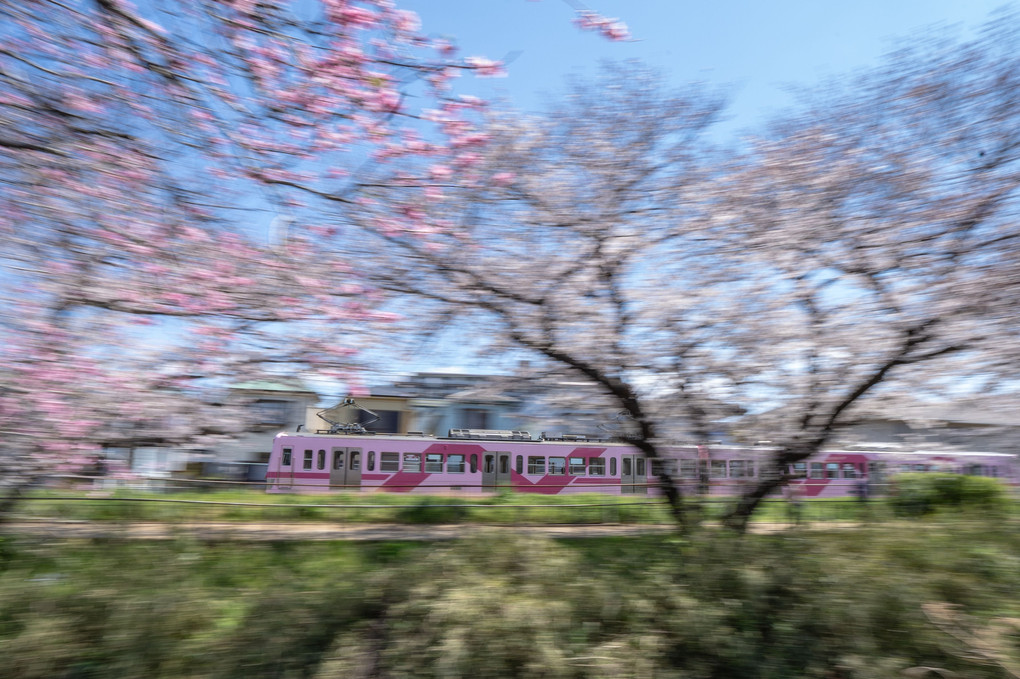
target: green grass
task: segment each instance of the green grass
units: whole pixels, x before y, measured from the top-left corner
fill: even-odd
[[[212,544],[183,539],[171,542],[5,540],[0,548],[0,676],[26,679],[58,677],[190,678],[235,677],[606,677],[893,678],[914,665],[943,667],[975,679],[1003,678],[1000,668],[966,661],[967,649],[930,623],[920,607],[936,601],[955,605],[966,624],[985,630],[993,619],[1020,618],[1020,524],[1014,519],[979,522],[941,517],[837,531],[796,530],[779,535],[743,536],[708,529],[685,539],[670,536],[558,541],[499,532],[450,543],[336,543]],[[1004,642],[1003,652],[1020,661],[1020,636]]]
[[[20,517],[99,521],[231,521],[238,522],[273,521],[324,521],[348,523],[477,523],[486,524],[671,523],[670,512],[661,500],[647,496],[615,496],[599,494],[551,495],[508,493],[489,495],[434,496],[375,492],[322,495],[281,495],[241,489],[161,493],[122,489],[102,494],[74,491],[40,490],[28,496],[16,508]],[[800,518],[805,521],[875,521],[893,516],[886,501],[877,499],[865,505],[849,499],[812,499],[804,502]],[[754,517],[755,522],[786,523],[791,521],[790,506],[782,500],[765,500]],[[703,501],[691,500],[691,509],[706,521],[717,521],[730,506],[729,499],[713,497]]]
[[[669,523],[669,513],[662,503],[653,498],[582,494],[563,496],[505,493],[483,496],[437,496],[385,493],[313,495],[272,495],[252,490],[222,490],[203,492],[156,493],[124,489],[102,495],[50,490],[38,491],[26,497],[17,507],[18,517],[98,521],[334,521],[348,523],[487,523],[504,524],[527,523]]]

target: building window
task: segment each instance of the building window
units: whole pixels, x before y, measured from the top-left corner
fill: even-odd
[[[549,469],[548,473],[551,475],[564,475],[566,470],[566,457],[549,457]]]
[[[470,469],[471,473],[477,473],[478,469],[478,454],[471,454],[470,459]]]
[[[421,472],[421,453],[403,453],[403,471],[417,473]]]
[[[487,410],[478,408],[464,408],[463,415],[464,427],[470,429],[489,429],[489,413]]]
[[[570,475],[579,476],[585,476],[585,467],[586,467],[584,458],[580,457],[571,457],[569,460],[569,471]]]
[[[284,448],[282,452],[282,466],[290,466],[292,463],[292,448]]]
[[[528,456],[528,474],[534,475],[541,474],[545,474],[545,458],[537,456]]]
[[[367,468],[369,472],[374,471],[375,467],[375,451],[368,451]]]
[[[810,479],[820,479],[824,478],[824,468],[823,463],[812,462],[810,469]]]
[[[515,470],[517,474],[523,474],[523,459],[524,459],[522,455],[517,455],[515,462]]]
[[[380,471],[385,472],[395,472],[399,471],[399,454],[395,452],[382,452],[380,455]]]
[[[843,479],[855,479],[859,477],[857,472],[856,465],[852,463],[843,463]]]
[[[465,469],[465,456],[462,454],[452,454],[447,456],[447,473],[463,473]]]
[[[431,453],[433,454],[426,454],[425,463],[425,471],[429,473],[441,473],[443,470],[443,458],[442,454]]]
[[[362,425],[366,430],[378,433],[399,433],[400,412],[391,410],[380,410],[374,411],[378,419],[374,416],[364,411],[358,411],[358,423]]]
[[[617,458],[613,457],[614,458],[610,458],[610,475],[616,478],[617,474]]]
[[[303,469],[306,470],[312,470],[314,452],[311,450],[304,450]]]
[[[289,420],[291,409],[291,403],[287,401],[271,400],[260,400],[251,405],[257,425],[268,426],[285,426]]]

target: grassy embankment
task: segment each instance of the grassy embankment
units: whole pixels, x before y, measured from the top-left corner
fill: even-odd
[[[471,523],[494,524],[536,523],[545,524],[580,523],[671,523],[670,513],[662,501],[650,496],[614,496],[602,494],[551,495],[504,493],[481,496],[433,496],[389,493],[357,493],[322,495],[272,495],[254,490],[218,490],[166,493],[124,489],[95,492],[44,490],[29,495],[16,509],[19,517],[99,521],[334,521],[348,523]],[[866,507],[848,498],[810,501],[803,503],[802,518],[807,521],[882,519],[892,515],[885,501],[873,501]],[[767,500],[753,518],[759,522],[786,522],[790,520],[789,505],[781,500]],[[707,520],[717,519],[729,504],[723,498],[713,498],[701,504],[700,515]]]
[[[1020,532],[1016,518],[970,516],[970,520],[942,517],[829,532],[799,530],[771,536],[738,536],[709,530],[684,540],[672,537],[563,541],[498,534],[452,543],[353,544],[347,543],[206,544],[185,539],[175,542],[9,540],[3,544],[0,578],[0,677],[97,677],[549,677],[896,677],[903,668],[925,665],[954,669],[968,677],[1004,677],[1003,669],[962,659],[965,645],[931,623],[922,606],[949,603],[960,609],[929,608],[929,615],[984,635],[987,655],[1001,652],[1000,664],[1020,661],[1020,619]]]

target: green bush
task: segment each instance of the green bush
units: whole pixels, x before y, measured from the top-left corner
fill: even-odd
[[[863,679],[897,678],[903,668],[920,665],[948,668],[972,679],[997,679],[1005,675],[996,666],[979,667],[921,612],[932,601],[986,630],[994,620],[1020,618],[1020,532],[1015,519],[978,523],[947,517],[860,529],[739,536],[707,530],[687,538],[668,536],[557,541],[500,529],[475,532],[471,539],[437,543],[216,543],[182,539],[171,541],[7,539],[5,564],[0,573],[0,676],[16,679],[85,678],[167,679],[375,677],[569,679],[644,677],[782,679],[789,677]],[[1003,645],[1002,653],[1017,660],[1018,648]]]
[[[891,502],[896,514],[902,516],[920,516],[948,508],[959,509],[975,509],[1000,511],[1005,509],[1009,501],[1005,488],[1001,482],[993,478],[944,473],[913,473],[897,475],[893,480],[893,491]]]
[[[416,504],[403,507],[396,512],[395,519],[398,523],[417,524],[435,524],[458,523],[462,522],[467,514],[466,508],[458,506],[450,506],[458,503],[455,499],[428,497],[424,497]]]

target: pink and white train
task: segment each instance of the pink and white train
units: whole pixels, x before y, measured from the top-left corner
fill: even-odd
[[[282,433],[275,438],[266,476],[267,490],[276,493],[316,493],[370,490],[425,493],[514,491],[553,494],[592,492],[616,494],[657,494],[658,480],[644,455],[630,444],[572,436],[532,438],[526,431],[451,430],[449,437],[358,433]],[[883,492],[890,477],[899,472],[939,471],[996,477],[1013,486],[1020,484],[1020,466],[1015,455],[1007,453],[879,450],[832,450],[791,466],[788,471],[805,497],[839,497]],[[772,451],[766,448],[679,446],[666,446],[662,462],[671,474],[691,490],[700,486],[714,494],[729,494],[757,478],[762,463]]]

